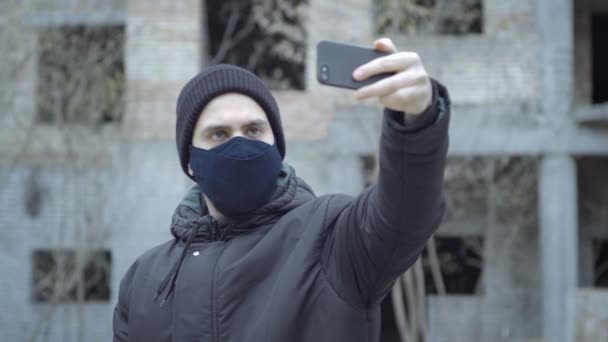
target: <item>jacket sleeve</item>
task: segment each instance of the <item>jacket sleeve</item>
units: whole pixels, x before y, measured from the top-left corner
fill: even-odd
[[[113,342],[126,342],[129,340],[128,335],[128,327],[129,305],[131,295],[132,283],[134,275],[136,271],[138,262],[136,261],[129,269],[120,282],[118,300],[113,313]]]
[[[420,255],[426,242],[439,226],[445,209],[443,193],[443,176],[448,146],[449,100],[447,89],[432,79],[433,98],[430,106],[420,118],[410,125],[403,124],[403,113],[385,110],[383,120],[379,149],[379,171],[377,183],[342,207],[324,244],[321,261],[328,279],[340,296],[348,302],[358,304],[362,307],[378,304],[389,291],[397,277],[410,267]]]

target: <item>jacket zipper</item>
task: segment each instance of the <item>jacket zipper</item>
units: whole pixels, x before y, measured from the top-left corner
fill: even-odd
[[[213,341],[220,341],[219,332],[219,316],[216,312],[217,310],[215,290],[218,269],[218,265],[222,255],[230,241],[223,243],[222,241],[222,246],[220,250],[217,258],[214,265],[213,272],[212,282],[211,287],[211,309],[212,337]],[[212,218],[213,234],[216,234],[218,222]]]

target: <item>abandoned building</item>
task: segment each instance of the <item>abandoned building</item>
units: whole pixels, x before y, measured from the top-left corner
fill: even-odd
[[[192,182],[180,171],[174,138],[175,99],[183,84],[204,66],[218,61],[236,63],[254,70],[270,84],[281,108],[287,140],[287,160],[318,194],[341,192],[356,195],[373,180],[381,107],[353,102],[348,91],[323,87],[316,80],[315,46],[322,39],[369,46],[381,34],[391,37],[399,49],[419,52],[430,75],[449,86],[452,102],[449,160],[446,176],[448,211],[435,239],[444,285],[434,284],[427,252],[421,259],[427,285],[421,319],[426,341],[608,341],[608,65],[608,2],[600,0],[458,0],[467,10],[464,22],[453,8],[440,12],[441,0],[384,1],[362,0],[175,1],[111,0],[7,0],[0,4],[2,39],[0,148],[0,341],[108,341],[112,336],[111,318],[120,279],[139,254],[168,239],[171,214]],[[390,295],[383,305],[383,342],[400,341]],[[395,7],[412,17],[402,22],[392,16]],[[399,2],[425,9],[411,15]],[[104,79],[86,87],[81,80]],[[270,45],[259,37],[273,37]]]

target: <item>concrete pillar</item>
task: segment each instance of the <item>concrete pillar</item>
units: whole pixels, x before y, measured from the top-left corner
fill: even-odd
[[[547,341],[556,342],[573,342],[575,333],[575,303],[577,284],[577,244],[578,240],[577,223],[577,196],[576,165],[572,156],[562,155],[545,156],[540,165],[539,184],[539,208],[541,263],[542,267],[543,305],[543,336]]]
[[[574,53],[573,51],[574,43],[573,34],[574,30],[573,5],[573,0],[538,0],[537,7],[538,28],[542,46],[539,48],[542,70],[542,81],[541,86],[543,97],[542,105],[544,113],[548,115],[564,115],[570,112],[574,93],[573,88],[574,73],[573,68]]]
[[[574,341],[575,309],[575,298],[578,279],[577,264],[578,233],[576,165],[572,157],[565,155],[550,155],[543,158],[539,172],[539,207],[543,301],[543,336],[548,341]],[[574,13],[572,0],[537,0],[537,21],[541,45],[539,49],[542,72],[541,92],[542,96],[542,110],[545,115],[552,118],[555,123],[568,122],[573,100],[574,58]]]

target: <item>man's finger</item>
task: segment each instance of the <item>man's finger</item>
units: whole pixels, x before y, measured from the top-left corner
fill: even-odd
[[[373,49],[386,52],[390,52],[394,53],[398,51],[397,50],[394,44],[391,39],[384,37],[374,41],[373,45]]]
[[[354,80],[363,80],[375,75],[388,72],[398,72],[403,70],[415,63],[416,63],[419,57],[416,53],[410,52],[402,52],[380,57],[360,66],[354,70],[353,74]]]
[[[406,72],[383,79],[372,84],[359,89],[354,93],[355,98],[361,100],[376,96],[381,97],[386,96],[396,91],[401,88],[409,87],[418,83],[418,78]]]

